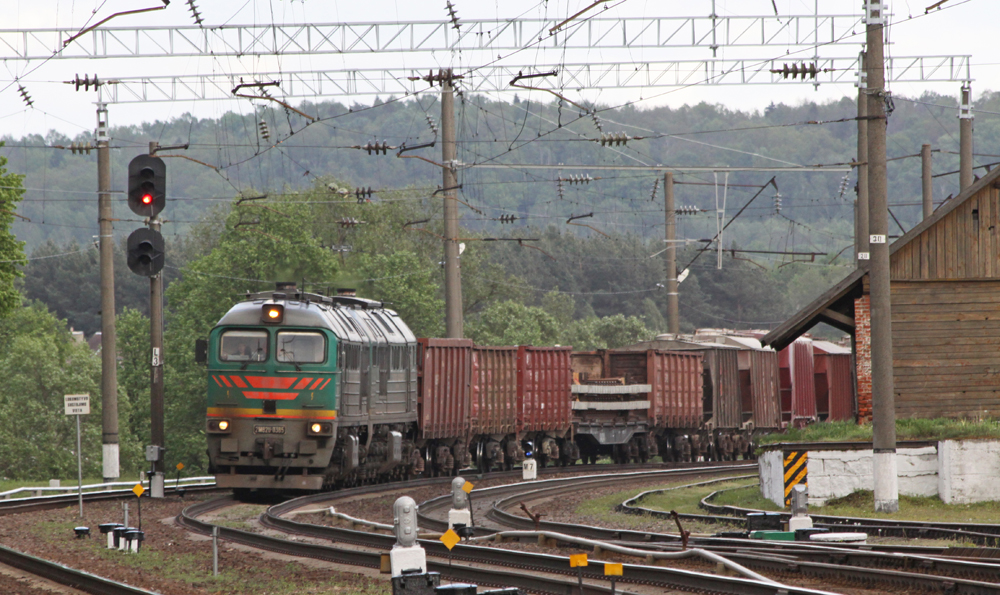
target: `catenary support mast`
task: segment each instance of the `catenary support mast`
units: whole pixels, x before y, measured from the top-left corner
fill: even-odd
[[[870,243],[871,354],[872,362],[874,508],[876,512],[893,513],[898,511],[898,479],[897,474],[891,312],[889,244],[887,240],[888,224],[886,150],[886,98],[884,68],[884,40],[885,5],[879,0],[866,0],[867,41],[868,49],[867,61],[868,147],[868,171]]]
[[[117,389],[117,365],[114,282],[114,265],[113,208],[111,194],[111,176],[107,104],[99,102],[97,113],[97,137],[99,216],[99,249],[102,335],[101,340],[102,374],[101,384],[102,404],[102,468],[105,481],[111,481],[119,478],[119,443]]]

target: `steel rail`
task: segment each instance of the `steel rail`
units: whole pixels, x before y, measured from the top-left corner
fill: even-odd
[[[76,504],[78,500],[78,494],[70,494],[66,495],[33,497],[0,500],[0,516],[62,508]],[[94,502],[135,498],[135,493],[130,489],[95,492],[85,492],[83,496],[84,502]],[[209,493],[220,489],[215,487],[193,486],[184,488],[182,492],[186,494],[203,493]],[[172,495],[178,492],[173,488],[167,488],[164,495]]]
[[[13,567],[37,576],[42,577],[68,587],[96,595],[157,595],[153,592],[114,581],[20,552],[0,545],[0,563]]]
[[[884,537],[922,538],[929,539],[964,539],[981,545],[1000,546],[1000,525],[992,524],[910,521],[900,520],[810,514],[815,527],[834,529],[850,529]],[[760,510],[729,505],[717,505],[710,502],[722,491],[717,491],[706,496],[700,501],[699,506],[715,514],[733,517],[745,517],[748,513],[766,512]],[[785,512],[780,512],[782,520],[787,520],[791,515]]]
[[[726,556],[735,562],[754,568],[782,572],[796,572],[804,575],[842,580],[867,581],[896,585],[900,584],[932,590],[941,590],[969,595],[1000,594],[1000,566],[978,562],[960,561],[913,556],[895,556],[883,553],[846,552],[840,553],[826,552],[823,561],[776,559],[773,553],[767,554],[741,553],[737,551]],[[591,539],[616,540],[627,543],[668,539],[676,543],[677,537],[654,533],[607,529],[580,525],[544,521],[539,523],[539,530],[556,531]],[[532,520],[511,514],[505,511],[519,502],[555,497],[565,490],[564,485],[527,491],[495,501],[489,515],[491,519],[506,525],[530,530],[535,526]],[[905,571],[912,569],[944,571],[950,573],[948,577]],[[970,573],[994,582],[987,582],[958,578]],[[901,567],[907,570],[889,570],[871,567],[879,564]],[[763,542],[747,540],[747,545],[757,545]],[[440,498],[431,502],[448,501]],[[657,516],[665,515],[661,510]],[[703,485],[712,481],[694,485]]]
[[[814,590],[759,582],[742,578],[711,575],[676,569],[638,565],[626,565],[625,575],[620,581],[664,587],[723,593],[782,593],[794,594],[819,593]],[[565,557],[464,544],[457,544],[451,554],[441,542],[433,540],[420,540],[428,555],[468,561],[480,564],[485,563],[541,572],[573,575]],[[357,531],[352,529],[315,525],[293,521],[280,516],[323,499],[314,495],[300,498],[271,507],[261,518],[262,525],[289,533],[321,539],[331,539],[339,542],[389,549],[395,542],[394,536]],[[603,580],[604,562],[591,560],[584,570],[584,578]],[[703,473],[705,469],[675,470],[673,475]],[[621,482],[619,476],[601,479]],[[594,477],[584,477],[585,483],[594,483]],[[568,483],[566,479],[549,480],[549,482]],[[479,491],[494,490],[509,486],[499,486]]]
[[[342,548],[286,540],[216,525],[201,521],[197,517],[233,503],[232,497],[225,497],[188,507],[176,518],[176,522],[185,529],[209,536],[216,527],[220,538],[234,543],[287,555],[323,560],[328,562],[373,568],[381,568],[381,552]],[[438,561],[428,560],[427,572],[438,572],[443,577],[458,581],[467,581],[485,585],[504,587],[516,587],[535,593],[541,592],[556,595],[574,595],[581,592],[576,581],[536,575],[527,575],[523,572],[503,571]],[[600,585],[584,584],[583,595],[609,595],[611,589]],[[384,546],[378,538],[359,544],[377,548]]]

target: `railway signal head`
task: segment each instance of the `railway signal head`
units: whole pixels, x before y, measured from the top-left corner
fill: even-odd
[[[159,273],[163,269],[165,252],[163,236],[158,232],[143,227],[131,233],[127,241],[127,263],[130,270],[137,275],[151,277]]]
[[[135,214],[145,217],[153,218],[164,209],[166,197],[166,171],[165,164],[160,158],[147,155],[139,155],[129,163],[128,178],[128,205]]]

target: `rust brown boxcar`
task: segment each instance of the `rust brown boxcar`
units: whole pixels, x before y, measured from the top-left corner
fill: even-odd
[[[780,352],[779,358],[782,400],[782,419],[794,427],[816,420],[816,406],[813,347],[811,339],[799,338]]]
[[[751,418],[756,428],[781,428],[781,418],[778,353],[772,350],[749,350],[750,364],[750,380],[752,399],[752,414]]]
[[[518,350],[517,369],[518,373],[517,392],[518,416],[518,431],[543,431],[560,432],[569,428],[572,416],[571,395],[572,376],[570,359],[571,355],[571,347],[542,347],[520,346]]]
[[[704,363],[708,382],[705,386],[705,417],[710,419],[715,428],[740,428],[742,421],[742,402],[740,392],[738,353],[737,349],[725,347],[718,347],[704,349]]]
[[[419,395],[418,406],[421,437],[427,439],[462,437],[468,436],[470,431],[471,369],[473,342],[467,339],[452,339],[430,338],[418,340],[420,350],[419,357],[418,387]]]
[[[517,369],[518,347],[485,347],[476,345],[472,351],[472,391],[470,419],[473,434],[508,434],[516,431],[517,415]]]
[[[829,421],[838,421],[853,420],[855,416],[854,407],[854,396],[850,353],[821,353],[817,352],[814,356],[815,362],[815,388],[817,408],[817,414]]]
[[[702,406],[703,382],[701,353],[680,353],[649,350],[647,354],[647,382],[653,388],[649,396],[650,404],[649,417],[656,428],[699,428],[703,415]]]

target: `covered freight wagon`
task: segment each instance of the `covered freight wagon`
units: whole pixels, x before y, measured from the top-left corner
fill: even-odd
[[[825,341],[814,341],[814,372],[817,415],[820,420],[829,421],[839,421],[854,420],[856,415],[853,372],[850,349]]]
[[[811,339],[799,338],[779,352],[779,370],[781,393],[782,421],[792,427],[801,427],[817,420],[815,385],[815,373],[813,343]]]
[[[471,435],[470,413],[473,340],[466,339],[418,338],[418,360],[420,364],[418,371],[418,446],[424,448],[433,473],[448,474],[471,463],[471,457],[468,446]]]

